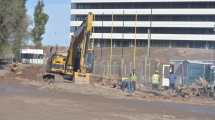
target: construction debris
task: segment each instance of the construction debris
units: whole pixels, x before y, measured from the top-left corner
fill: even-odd
[[[107,97],[115,98],[130,99],[137,99],[149,101],[158,101],[175,102],[179,103],[198,104],[215,104],[215,101],[210,97],[204,96],[206,97],[197,97],[205,94],[200,94],[202,89],[201,85],[205,85],[205,81],[199,82],[201,83],[198,82],[196,86],[190,87],[180,86],[174,91],[176,92],[171,92],[171,90],[165,90],[165,89],[158,91],[153,91],[149,89],[150,87],[145,86],[142,84],[137,86],[137,91],[131,96],[133,97],[127,97],[127,93],[120,90],[120,84],[117,80],[113,80],[107,84],[107,83],[95,81],[90,85],[78,85],[70,83],[64,82],[65,81],[57,76],[56,81],[58,81],[61,79],[61,82],[54,83],[54,87],[50,87],[47,83],[43,82],[42,77],[43,76],[45,72],[45,68],[43,66],[37,65],[25,65],[21,64],[20,66],[19,64],[19,69],[21,72],[21,74],[13,76],[14,72],[9,73],[5,75],[4,79],[6,79],[12,77],[14,77],[10,79],[21,81],[20,82],[24,84],[28,84],[39,87],[39,88],[44,89],[48,88],[48,89],[56,91],[63,91],[79,93],[84,94],[92,94],[101,95]]]
[[[18,68],[18,64],[14,63],[15,64],[11,64],[10,67],[11,71],[13,72],[17,72]]]

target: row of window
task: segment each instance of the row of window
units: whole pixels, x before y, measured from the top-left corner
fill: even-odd
[[[215,8],[215,2],[126,2],[122,3],[118,2],[119,3],[72,3],[71,6],[72,9],[124,9],[122,8],[130,9],[134,9],[151,8]]]
[[[215,34],[215,32],[213,28],[153,28],[155,27],[151,28],[150,27],[151,33],[162,34]],[[94,32],[97,33],[112,33],[110,32],[115,33],[135,33],[135,28],[133,27],[112,27],[114,28],[110,27],[94,27]],[[137,27],[136,29],[136,33],[147,33],[149,28],[141,27]],[[76,29],[75,27],[71,27],[71,32],[72,32]]]
[[[215,21],[215,16],[213,15],[151,15],[153,16],[147,15],[116,15],[96,15],[95,18],[96,21],[127,21],[151,21],[149,20],[154,21]],[[74,15],[76,16],[71,16],[71,20],[74,21],[83,21],[86,17],[86,15]]]
[[[21,54],[21,58],[26,59],[43,59],[44,55],[42,54]]]
[[[175,47],[188,48],[186,47],[191,48],[204,48],[215,49],[215,42],[201,41],[172,41],[164,40],[166,41],[162,40],[152,40],[151,43],[151,47]],[[130,40],[113,40],[113,47],[133,47],[134,43],[134,41]],[[95,39],[95,46],[98,47],[110,47],[111,42],[110,41],[109,39],[105,39],[99,40],[100,39]],[[143,47],[147,46],[147,40],[137,40],[137,47]]]

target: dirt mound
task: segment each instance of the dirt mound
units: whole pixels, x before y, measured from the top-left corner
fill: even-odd
[[[19,64],[18,67],[17,71],[13,72],[10,70],[10,66],[7,66],[4,70],[4,75],[1,76],[1,80],[13,81],[18,80],[23,80],[36,81],[41,80],[42,76],[45,72],[46,69],[45,68],[43,65],[31,65],[23,64]],[[1,74],[3,72],[2,70]]]
[[[45,70],[44,66],[40,65],[21,65],[20,68],[20,72],[21,70],[20,74],[17,75],[17,77],[29,80],[41,80],[42,76],[45,72]]]

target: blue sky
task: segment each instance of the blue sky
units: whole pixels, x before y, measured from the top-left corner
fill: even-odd
[[[54,45],[65,46],[69,46],[70,38],[69,40],[70,24],[70,0],[43,0],[45,5],[45,11],[49,16],[49,20],[46,26],[46,32],[44,36],[43,37],[43,44],[46,45]],[[31,18],[33,21],[33,17],[34,9],[36,5],[38,0],[27,0],[27,2],[26,6],[28,11],[27,12],[27,13]]]

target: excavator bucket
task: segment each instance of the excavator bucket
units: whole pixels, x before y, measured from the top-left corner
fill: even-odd
[[[77,84],[90,84],[90,73],[85,73],[75,72],[73,79],[74,79],[76,85]]]

